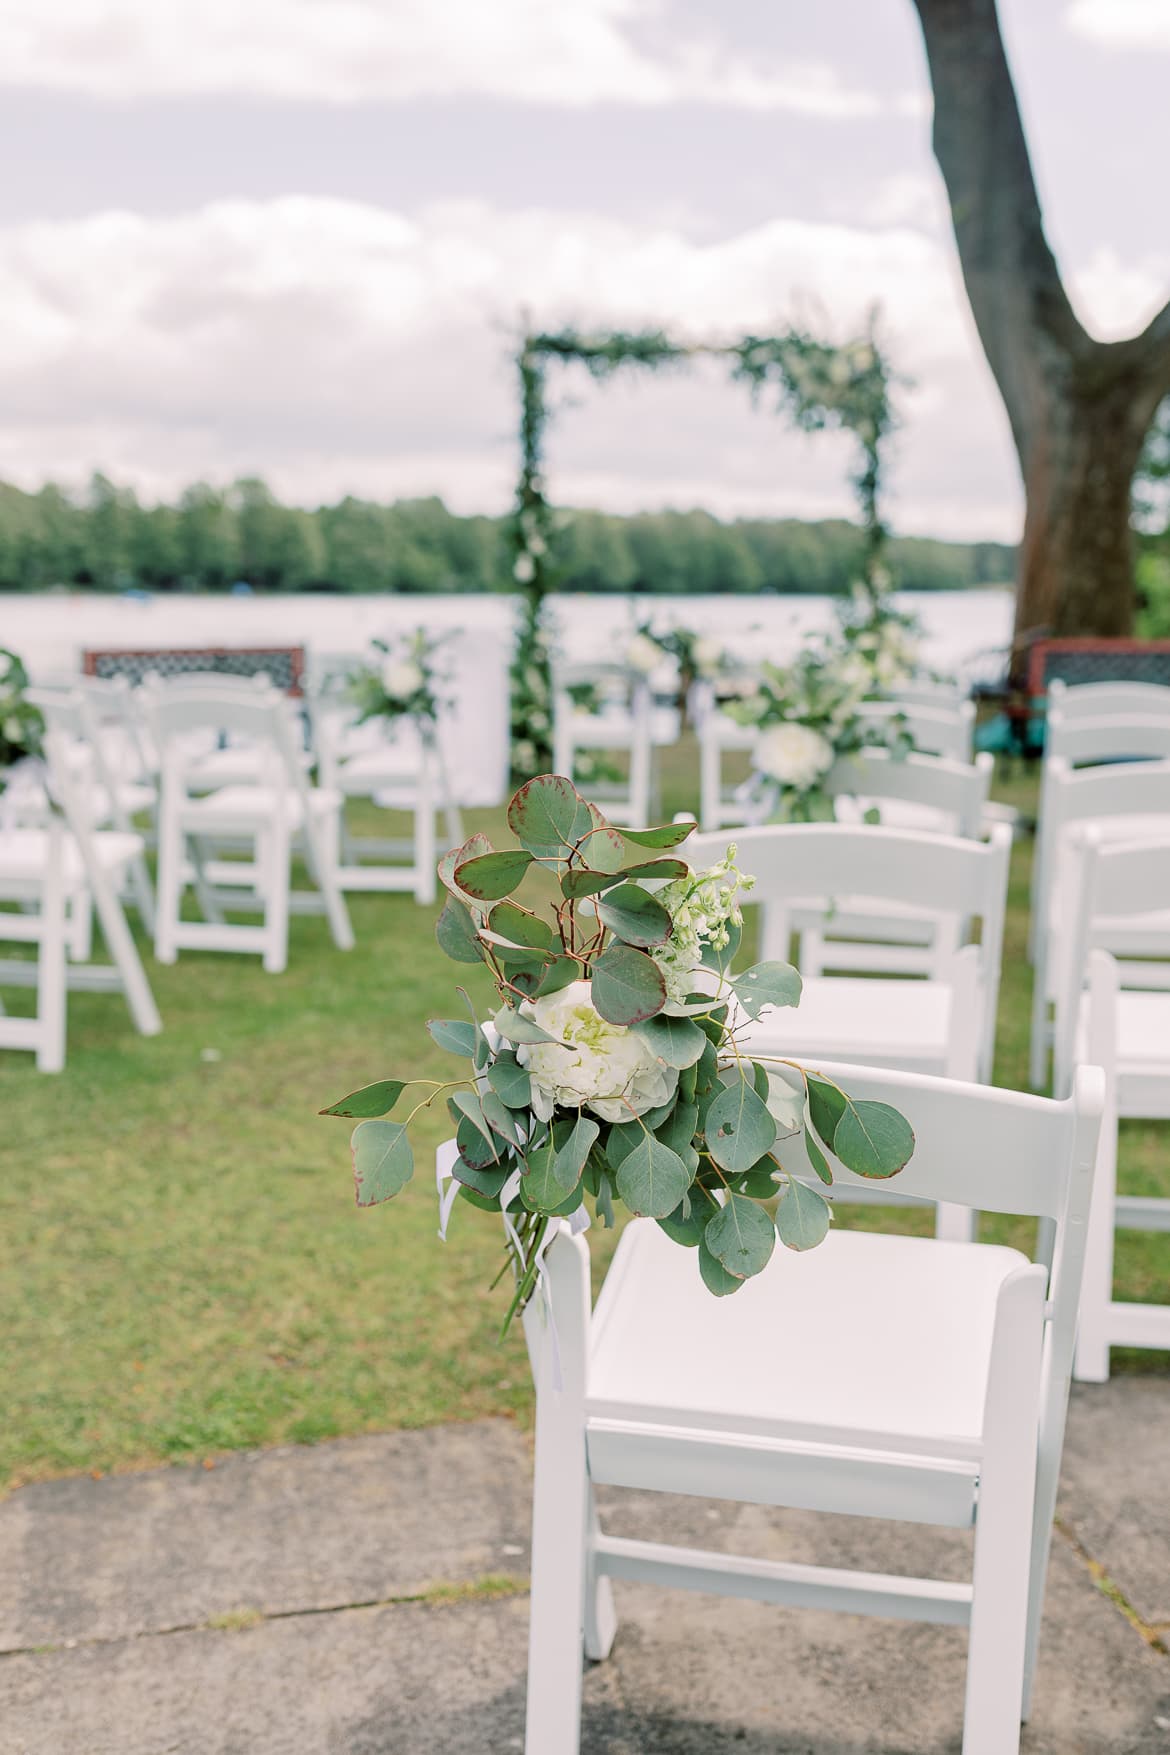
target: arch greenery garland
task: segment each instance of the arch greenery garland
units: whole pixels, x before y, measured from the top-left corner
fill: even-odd
[[[749,334],[733,342],[682,343],[660,330],[583,333],[573,328],[526,333],[516,354],[520,394],[520,469],[512,526],[513,574],[523,598],[512,676],[512,759],[518,779],[551,768],[551,655],[544,613],[546,598],[557,587],[556,515],[545,494],[543,447],[548,422],[547,377],[549,365],[579,363],[599,382],[628,367],[650,372],[683,368],[701,356],[725,360],[732,380],[746,383],[755,402],[766,391],[775,392],[777,408],[801,431],[844,429],[854,434],[860,455],[851,479],[858,497],[863,533],[862,583],[877,618],[888,578],[881,560],[886,531],[879,512],[883,441],[892,427],[889,368],[872,334],[837,347],[796,326],[771,337]]]

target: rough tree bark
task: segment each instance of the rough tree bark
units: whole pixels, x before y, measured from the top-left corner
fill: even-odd
[[[1046,236],[1020,114],[993,0],[913,0],[922,25],[935,101],[933,147],[947,187],[960,263],[976,326],[1008,414],[1025,487],[1026,509],[1016,605],[1016,639],[1021,644],[1041,633],[1123,635],[1132,631],[1134,600],[1130,491],[1142,443],[1160,401],[1170,390],[1170,302],[1137,337],[1107,344],[1090,337],[1072,309]]]

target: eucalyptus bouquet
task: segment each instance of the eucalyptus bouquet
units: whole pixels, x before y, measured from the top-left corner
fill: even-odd
[[[375,639],[373,646],[380,656],[379,662],[356,670],[349,679],[347,694],[359,710],[361,723],[374,718],[396,719],[407,716],[434,726],[439,711],[438,682],[434,660],[440,641],[419,628],[410,635],[391,643]]]
[[[0,647],[0,792],[4,789],[6,772],[22,761],[40,753],[44,728],[43,715],[27,700],[28,674],[20,658],[12,651]]]
[[[676,1243],[695,1249],[701,1279],[716,1296],[728,1295],[768,1264],[778,1235],[789,1248],[807,1249],[825,1238],[832,1212],[826,1197],[784,1168],[783,1140],[803,1134],[804,1153],[824,1185],[832,1182],[829,1153],[860,1176],[891,1177],[909,1160],[915,1140],[906,1119],[886,1104],[853,1100],[829,1078],[788,1061],[752,1057],[744,1035],[768,1007],[798,1005],[801,977],[785,963],[765,962],[732,974],[741,935],[741,899],[753,882],[736,867],[734,847],[712,869],[694,872],[679,852],[694,824],[618,831],[563,777],[542,774],[519,789],[507,807],[518,846],[498,851],[479,833],[438,862],[448,897],[436,928],[439,945],[457,963],[485,965],[495,992],[484,1021],[461,988],[469,1016],[430,1022],[433,1041],[466,1064],[450,1081],[387,1078],[356,1091],[321,1113],[357,1120],[351,1142],[358,1205],[369,1206],[398,1194],[414,1173],[409,1124],[419,1112],[444,1097],[455,1133],[454,1198],[501,1215],[516,1289],[504,1326],[532,1294],[553,1220],[587,1223],[586,1198],[607,1227],[620,1207],[655,1219]],[[402,1120],[389,1119],[413,1086],[416,1098]]]
[[[862,704],[873,689],[869,665],[860,655],[826,648],[806,648],[790,667],[762,664],[755,693],[743,699],[726,703],[723,709],[735,722],[758,730],[746,792],[748,801],[772,820],[807,822],[833,819],[835,803],[825,784],[834,763],[865,748],[886,748],[895,757],[905,755],[914,747],[901,714],[880,720],[863,714]]]

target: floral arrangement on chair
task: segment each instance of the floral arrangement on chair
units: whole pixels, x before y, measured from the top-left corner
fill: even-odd
[[[562,1217],[578,1229],[588,1223],[587,1197],[605,1226],[614,1224],[617,1209],[654,1218],[677,1244],[695,1249],[698,1271],[712,1294],[730,1295],[767,1265],[778,1237],[793,1250],[813,1247],[827,1234],[832,1209],[823,1195],[785,1170],[782,1140],[802,1132],[809,1160],[826,1186],[833,1182],[828,1154],[862,1177],[892,1177],[909,1161],[915,1140],[906,1119],[886,1104],[853,1100],[829,1078],[789,1061],[751,1058],[742,1043],[745,1027],[768,1007],[798,1005],[801,977],[786,964],[766,962],[731,973],[741,938],[741,899],[752,883],[735,864],[735,849],[709,871],[693,872],[679,852],[694,824],[617,831],[564,777],[542,774],[517,790],[506,813],[518,846],[498,851],[479,833],[438,862],[448,896],[436,929],[439,945],[455,963],[485,966],[495,992],[485,1021],[461,988],[469,1016],[429,1022],[432,1040],[466,1064],[449,1082],[389,1077],[359,1089],[321,1113],[356,1120],[351,1146],[358,1205],[369,1206],[397,1195],[414,1173],[409,1124],[420,1111],[445,1098],[458,1146],[450,1185],[441,1184],[442,1234],[454,1201],[502,1215],[515,1288],[504,1327],[533,1294],[546,1245]],[[389,1118],[412,1086],[416,1097],[402,1121]]]
[[[40,710],[28,701],[26,693],[30,681],[24,665],[18,654],[0,647],[0,791],[4,790],[7,772],[26,759],[40,755],[45,722]]]
[[[381,656],[380,663],[355,670],[350,676],[347,687],[349,697],[359,710],[359,723],[381,717],[392,722],[407,716],[431,729],[437,721],[440,705],[434,656],[442,640],[430,636],[420,627],[411,634],[391,643],[377,639],[371,643]]]
[[[677,668],[676,705],[685,724],[691,690],[696,681],[710,682],[718,689],[720,681],[732,677],[739,667],[718,640],[677,624],[665,629],[657,629],[650,620],[639,624],[625,652],[626,664],[648,678],[666,662],[673,661]]]
[[[885,748],[895,757],[907,754],[914,746],[900,714],[879,721],[861,713],[862,702],[873,692],[871,665],[862,653],[809,647],[788,668],[763,663],[754,695],[726,703],[723,710],[738,723],[758,730],[745,797],[757,814],[773,821],[832,821],[835,803],[824,782],[836,762],[865,748]]]
[[[869,667],[872,694],[885,693],[926,674],[921,658],[923,630],[920,618],[912,612],[896,608],[889,594],[891,578],[884,568],[877,567],[870,582],[856,584],[839,615],[839,639],[846,652],[859,658]]]

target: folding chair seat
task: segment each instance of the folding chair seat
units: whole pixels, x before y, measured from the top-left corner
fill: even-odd
[[[636,1220],[625,1229],[593,1311],[587,1245],[560,1221],[545,1258],[543,1290],[524,1313],[538,1396],[526,1748],[528,1755],[577,1755],[583,1656],[604,1659],[618,1631],[613,1580],[636,1580],[781,1604],[969,1626],[963,1755],[1014,1755],[1030,1702],[1065,1419],[1084,1236],[1104,1094],[1101,1072],[1082,1068],[1073,1095],[1062,1102],[907,1074],[838,1066],[830,1073],[855,1097],[894,1103],[915,1127],[916,1153],[902,1174],[914,1198],[1045,1217],[1058,1233],[1052,1270],[1008,1248],[861,1233],[836,1233],[805,1255],[777,1249],[764,1272],[731,1297],[714,1300],[702,1284],[693,1254],[668,1240],[653,1221]],[[615,1537],[602,1530],[594,1494],[599,1484],[974,1529],[974,1566],[970,1583],[841,1570]],[[815,1180],[797,1136],[785,1146],[785,1168],[801,1179]]]

